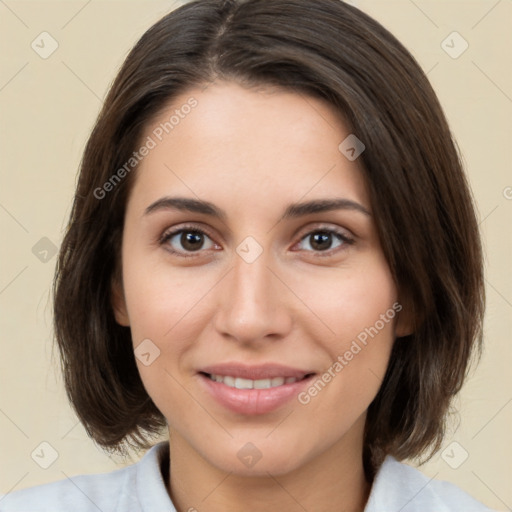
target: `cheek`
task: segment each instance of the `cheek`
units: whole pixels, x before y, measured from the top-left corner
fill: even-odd
[[[183,385],[183,371],[190,371],[190,355],[194,350],[209,317],[207,292],[214,287],[216,280],[213,272],[197,268],[173,268],[164,262],[154,262],[146,255],[139,256],[135,250],[123,260],[124,289],[130,324],[131,334],[139,373],[146,389],[158,408],[163,411],[173,410],[177,407],[181,409],[190,405],[190,397],[185,391]],[[142,356],[149,352],[150,356]]]
[[[397,315],[401,308],[397,301],[395,285],[387,266],[382,259],[357,271],[353,269],[337,269],[335,280],[332,274],[324,279],[315,276],[315,283],[303,280],[298,294],[308,298],[307,305],[315,314],[317,319],[302,323],[309,339],[315,340],[317,347],[327,355],[325,368],[316,381],[317,385],[310,388],[303,397],[302,403],[311,403],[319,414],[342,415],[346,414],[347,409],[341,408],[337,414],[331,407],[341,400],[353,413],[362,414],[371,402],[379,388],[387,368],[392,347],[395,339],[394,328]],[[324,397],[319,400],[314,397],[320,394]],[[313,318],[309,312],[309,318]]]
[[[359,337],[364,338],[364,333],[378,322],[378,330],[382,332],[382,337],[393,338],[394,319],[396,315],[393,305],[397,299],[396,288],[386,263],[379,258],[371,264],[347,268],[329,269],[331,272],[318,273],[303,277],[293,285],[299,297],[304,297],[303,313],[298,314],[304,319],[309,316],[310,322],[303,321],[302,326],[309,331],[309,338],[326,341],[325,346],[333,357],[345,350],[350,341]],[[382,314],[387,318],[384,326],[380,320]]]
[[[134,343],[141,338],[153,338],[161,340],[170,336],[173,332],[181,329],[181,325],[188,324],[192,316],[197,315],[202,297],[209,288],[207,273],[198,269],[192,270],[193,274],[185,270],[171,267],[160,262],[152,262],[151,259],[143,256],[138,259],[136,254],[133,254],[124,261],[124,289],[126,301]]]
[[[124,287],[132,337],[138,370],[145,388],[157,407],[169,418],[169,411],[190,409],[195,402],[191,401],[184,385],[180,364],[187,360],[187,355],[193,348],[200,334],[199,318],[206,315],[201,300],[206,290],[197,279],[189,279],[182,269],[163,268],[161,264],[151,264],[150,260],[144,265],[137,264],[137,255],[133,254],[125,260],[124,271]],[[188,425],[189,416],[185,415],[180,421]]]

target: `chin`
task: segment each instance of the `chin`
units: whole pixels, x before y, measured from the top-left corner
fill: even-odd
[[[300,451],[294,446],[284,446],[280,443],[264,438],[253,442],[247,441],[238,442],[234,441],[230,446],[220,447],[220,452],[205,454],[210,463],[222,471],[240,476],[260,477],[277,476],[290,473],[299,468],[310,458],[304,452],[304,445]]]

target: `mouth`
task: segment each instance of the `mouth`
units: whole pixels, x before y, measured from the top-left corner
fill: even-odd
[[[274,364],[270,364],[259,366],[249,366],[238,364],[223,364],[201,369],[198,373],[200,386],[213,400],[225,410],[243,415],[262,415],[274,411],[291,402],[313,379],[317,373]]]
[[[234,388],[242,390],[259,389],[266,389],[278,387],[288,384],[299,382],[314,375],[314,373],[310,373],[306,374],[301,377],[291,377],[279,376],[271,378],[256,379],[252,379],[227,375],[210,374],[201,371],[200,373],[214,382],[221,383],[231,388]]]

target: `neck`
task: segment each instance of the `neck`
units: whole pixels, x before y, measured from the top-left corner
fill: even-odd
[[[211,464],[194,451],[185,440],[174,431],[170,437],[170,495],[178,512],[233,512],[248,509],[249,503],[251,512],[266,512],[270,510],[285,510],[291,512],[321,512],[337,510],[345,512],[363,512],[372,485],[366,481],[363,466],[361,429],[356,429],[359,443],[350,432],[335,445],[301,466],[283,475],[247,476],[222,471]]]

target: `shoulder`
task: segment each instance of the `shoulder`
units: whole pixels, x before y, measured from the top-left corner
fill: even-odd
[[[400,462],[392,457],[388,456],[377,473],[365,512],[387,512],[391,511],[412,512],[461,512],[493,512],[489,508],[479,502],[460,488],[448,482],[436,480],[429,478],[415,468]]]
[[[83,512],[91,510],[100,510],[107,512],[116,510],[119,498],[129,490],[133,488],[134,475],[133,466],[129,466],[109,473],[73,476],[54,482],[12,492],[0,498],[0,512],[41,511],[57,511],[72,510],[78,512]]]
[[[139,462],[109,473],[73,476],[54,482],[12,492],[0,497],[0,512],[58,512],[62,511],[85,512],[96,511],[109,512],[115,512],[119,510],[129,510],[135,512],[147,508],[140,502],[146,500],[149,492],[150,499],[155,500],[155,505],[161,505],[163,500],[166,506],[171,504],[161,475],[159,463],[169,443],[160,443],[150,449]],[[172,512],[174,508],[166,507],[165,511]],[[139,492],[143,486],[145,492]]]

